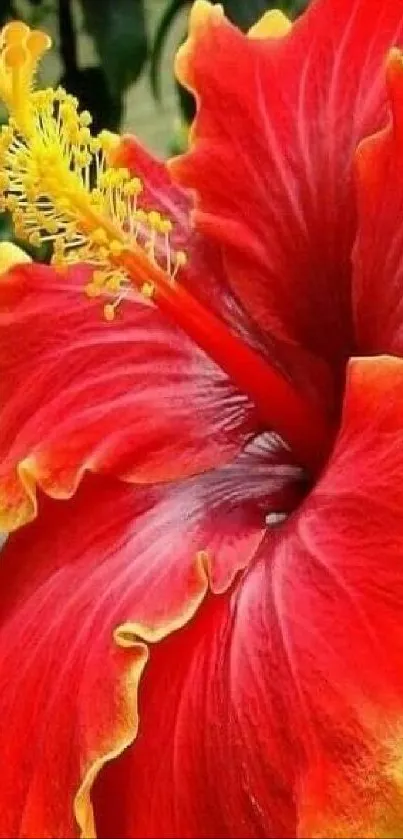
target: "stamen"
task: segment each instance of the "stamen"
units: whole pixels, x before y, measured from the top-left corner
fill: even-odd
[[[154,297],[156,289],[155,290],[155,285],[152,283],[147,282],[142,285],[141,290],[142,295],[147,299],[151,299]]]
[[[1,40],[0,67],[0,93],[10,112],[10,122],[0,132],[0,208],[11,211],[17,234],[34,245],[51,241],[54,246],[53,262],[57,267],[85,260],[98,269],[97,282],[88,284],[85,292],[90,296],[108,296],[112,301],[104,306],[105,318],[111,320],[133,282],[121,261],[122,252],[129,250],[133,258],[138,254],[163,270],[173,282],[185,261],[182,254],[175,254],[171,244],[172,222],[155,210],[148,211],[138,205],[143,186],[139,177],[131,175],[127,168],[116,168],[108,165],[108,157],[111,147],[111,134],[102,131],[96,138],[90,131],[92,119],[88,111],[79,112],[77,100],[62,89],[31,91],[33,75],[38,59],[50,45],[50,39],[42,32],[32,31],[24,24],[14,22],[3,29]]]
[[[43,55],[51,46],[51,40],[47,34],[38,30],[30,30],[27,25],[19,21],[13,21],[4,27],[0,36],[0,96],[9,110],[24,128],[28,130],[29,122],[29,111],[27,104],[38,62]]]

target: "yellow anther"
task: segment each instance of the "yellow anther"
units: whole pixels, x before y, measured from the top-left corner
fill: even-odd
[[[159,212],[155,211],[151,211],[148,216],[148,220],[150,225],[153,229],[158,230],[161,220],[161,216]]]
[[[110,250],[111,254],[115,257],[117,257],[121,255],[124,249],[123,245],[120,241],[116,240],[112,240],[110,243]]]
[[[99,151],[101,147],[98,138],[94,137],[91,137],[89,144],[89,149],[92,154],[93,154]]]
[[[187,254],[183,251],[177,251],[175,255],[175,263],[177,267],[182,267],[186,266],[188,259]]]
[[[38,247],[41,245],[41,237],[39,231],[33,231],[33,232],[29,234],[28,240],[33,246]]]
[[[91,114],[87,111],[84,111],[80,113],[79,119],[81,126],[85,127],[89,127],[90,126],[92,122],[92,118]]]
[[[105,286],[107,290],[113,293],[117,293],[120,291],[122,279],[121,275],[117,274],[111,275],[107,281],[106,280]]]
[[[104,246],[100,246],[97,252],[97,254],[99,258],[102,262],[108,262],[109,257],[110,255],[109,250],[108,248]]]
[[[144,297],[148,299],[152,299],[155,295],[155,285],[150,282],[146,282],[142,285],[141,289],[141,293]]]
[[[133,190],[131,181],[127,181],[129,182],[124,183],[122,189],[124,197],[125,196],[131,196],[135,194],[134,190]]]
[[[142,181],[136,177],[131,179],[125,184],[124,188],[125,194],[130,195],[138,195],[142,192],[143,188]]]
[[[60,105],[59,112],[62,119],[68,119],[73,116],[74,118],[74,111],[69,103],[65,100],[63,100]]]
[[[50,234],[54,234],[57,232],[58,228],[58,224],[56,220],[51,218],[50,219],[44,222],[44,229]]]
[[[101,144],[102,149],[107,153],[113,151],[116,147],[120,140],[118,136],[112,132],[106,130],[102,130],[99,135],[99,140]]]
[[[98,182],[98,186],[100,190],[107,190],[110,185],[111,180],[110,176],[110,172],[111,171],[108,170],[101,172]]]
[[[98,226],[90,235],[91,240],[94,244],[101,245],[107,244],[108,238],[106,231],[102,228]]]
[[[114,320],[115,318],[116,310],[114,305],[109,303],[105,304],[103,310],[105,319],[110,322]]]
[[[92,283],[98,287],[104,286],[103,285],[105,281],[105,272],[103,271],[95,270],[92,277]]]
[[[89,298],[93,298],[98,297],[101,295],[101,291],[99,287],[96,285],[92,283],[88,283],[84,288],[84,290],[86,294]]]
[[[165,218],[164,218],[162,219],[161,220],[161,225],[160,227],[161,233],[168,234],[172,232],[173,227],[172,223],[169,219]]]
[[[89,128],[87,127],[82,127],[79,131],[79,142],[83,145],[84,145],[88,144],[91,138],[91,134]]]

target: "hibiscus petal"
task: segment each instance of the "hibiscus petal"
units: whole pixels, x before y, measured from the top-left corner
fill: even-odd
[[[237,571],[249,563],[265,532],[264,512],[277,502],[286,505],[297,490],[299,472],[282,464],[268,440],[255,443],[230,466],[176,486],[138,488],[101,476],[86,476],[74,498],[63,504],[41,496],[41,510],[37,520],[8,539],[0,566],[1,603],[0,608],[0,714],[5,723],[0,729],[0,750],[2,757],[0,800],[0,836],[76,837],[79,823],[83,837],[94,836],[94,821],[90,798],[92,782],[104,764],[117,756],[137,734],[137,686],[151,647],[192,618],[209,588],[218,593],[230,586]]]
[[[400,0],[317,0],[283,38],[249,39],[228,23],[214,5],[198,0],[191,15],[190,38],[178,55],[178,76],[198,97],[198,115],[194,125],[190,152],[170,163],[175,180],[196,192],[198,206],[194,224],[208,236],[217,238],[224,250],[228,282],[260,325],[273,336],[297,343],[337,365],[342,379],[345,360],[354,344],[351,311],[351,253],[356,223],[352,170],[353,154],[360,139],[384,124],[386,115],[383,65],[388,46],[402,41],[403,9]]]
[[[403,688],[402,673],[403,637],[401,615],[403,604],[403,496],[401,486],[403,463],[403,361],[387,357],[352,362],[349,373],[342,428],[332,462],[299,520],[295,533],[276,560],[283,565],[281,605],[289,652],[296,664],[295,677],[301,694],[300,719],[309,718],[310,726],[304,732],[306,763],[300,782],[300,836],[376,837],[399,836],[403,826],[403,786],[401,768],[403,721]]]
[[[387,62],[387,78],[392,111],[392,118],[386,129],[363,141],[356,155],[359,210],[359,226],[354,258],[354,302],[357,331],[357,341],[362,352],[375,353],[389,352],[403,355],[403,265],[402,260],[403,234],[401,222],[403,203],[403,181],[401,164],[403,153],[403,68],[402,55],[397,51],[392,51]]]
[[[392,358],[352,361],[349,371],[342,427],[329,467],[298,512],[263,542],[253,562],[224,598],[207,598],[194,621],[158,645],[143,680],[139,700],[140,728],[137,742],[100,776],[95,795],[99,835],[130,837],[370,837],[374,839],[401,835],[403,820],[402,748],[403,744],[403,633],[401,617],[403,606],[403,361]]]
[[[62,277],[50,268],[31,265],[17,267],[1,278],[0,285],[0,369],[2,412],[0,491],[0,530],[12,530],[35,516],[35,483],[55,498],[72,495],[84,470],[111,472],[127,480],[145,481],[168,480],[180,475],[194,473],[227,459],[240,449],[257,423],[253,409],[244,396],[238,394],[221,371],[158,311],[138,298],[126,301],[121,317],[111,324],[103,320],[98,301],[87,299],[83,291],[86,269],[79,268]]]

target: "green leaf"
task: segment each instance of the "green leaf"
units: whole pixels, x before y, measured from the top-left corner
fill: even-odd
[[[114,131],[118,130],[122,114],[123,105],[121,96],[111,96],[105,75],[101,67],[89,67],[80,69],[73,67],[65,72],[59,81],[60,85],[78,98],[81,110],[88,110],[93,118],[92,128],[95,134],[104,128]]]
[[[150,79],[153,92],[156,99],[160,100],[160,82],[162,57],[166,39],[177,15],[183,9],[191,6],[191,0],[170,0],[167,5],[162,16],[157,29],[151,51],[150,58]]]
[[[0,26],[2,26],[9,20],[13,17],[12,10],[12,4],[11,0],[0,0]]]
[[[196,109],[196,104],[194,96],[178,82],[176,82],[176,87],[180,109],[183,117],[188,125],[192,122],[195,115]]]
[[[119,96],[140,74],[147,58],[148,50],[143,0],[81,0],[84,13],[86,29],[93,38],[112,96]]]

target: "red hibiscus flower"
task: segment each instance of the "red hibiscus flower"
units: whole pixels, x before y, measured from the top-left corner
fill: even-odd
[[[191,15],[189,39],[178,56],[178,75],[197,95],[198,109],[189,152],[169,165],[169,172],[128,138],[115,146],[110,137],[91,138],[88,118],[63,91],[31,91],[31,78],[38,59],[49,45],[47,37],[14,22],[3,31],[0,91],[13,116],[0,138],[2,204],[12,211],[18,233],[34,242],[47,237],[55,242],[55,266],[9,265],[0,282],[1,443],[0,525],[12,533],[1,555],[0,694],[0,835],[17,837],[388,837],[403,832],[403,489],[403,175],[403,9],[400,0],[317,0],[292,28],[280,13],[266,15],[246,37],[230,25],[217,6],[197,0]],[[9,263],[20,260],[6,247]]]

